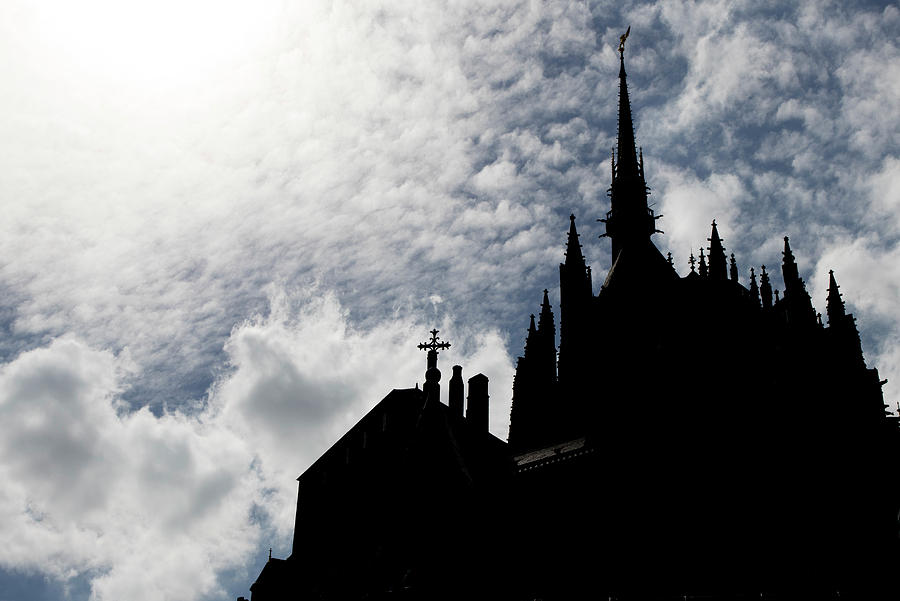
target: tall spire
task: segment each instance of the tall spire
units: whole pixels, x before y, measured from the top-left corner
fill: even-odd
[[[633,122],[627,85],[626,73],[624,63],[624,41],[620,46],[620,68],[619,77],[620,81],[619,104],[618,134],[617,139],[618,159],[616,167],[616,173],[617,177],[639,178],[640,170],[636,149]]]
[[[718,232],[715,220],[713,219],[711,237],[707,239],[711,243],[709,249],[709,265],[710,277],[713,279],[723,281],[727,280],[727,271],[725,250]]]
[[[845,315],[845,309],[844,302],[841,297],[842,295],[838,291],[839,287],[836,283],[833,270],[829,270],[829,284],[827,300],[827,311],[829,326],[838,323]]]
[[[647,201],[648,189],[645,182],[642,161],[636,151],[634,129],[624,62],[624,44],[631,27],[620,39],[620,70],[619,75],[620,83],[617,144],[617,155],[613,171],[613,179],[609,194],[611,198],[611,208],[605,219],[599,220],[607,224],[605,236],[612,238],[612,261],[616,261],[622,248],[629,245],[637,245],[642,247],[656,231],[655,222],[657,218],[649,208]]]

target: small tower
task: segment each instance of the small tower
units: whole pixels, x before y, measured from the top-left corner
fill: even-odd
[[[699,275],[705,278],[709,276],[709,271],[707,265],[706,258],[704,254],[703,248],[700,249],[699,270]]]
[[[731,253],[730,258],[730,278],[733,282],[738,283],[739,278],[738,274],[738,270],[734,253]]]

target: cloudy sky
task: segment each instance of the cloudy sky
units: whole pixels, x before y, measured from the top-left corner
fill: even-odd
[[[654,238],[686,274],[688,254],[705,244],[713,217],[746,282],[750,266],[778,266],[783,235],[788,235],[816,306],[823,313],[828,269],[834,269],[850,310],[858,316],[867,361],[889,379],[885,400],[900,401],[900,13],[897,3],[680,1],[654,3],[487,0],[431,1],[85,0],[81,2],[8,0],[0,4],[0,480],[0,599],[227,600],[247,593],[271,546],[277,558],[289,555],[297,475],[389,390],[421,383],[426,362],[415,346],[435,326],[454,344],[440,362],[491,377],[492,432],[505,439],[514,360],[545,286],[554,305],[569,213],[577,214],[586,254],[601,282],[611,262],[597,219],[608,210],[609,150],[616,138],[617,37],[631,24],[626,61],[638,137],[663,234]],[[747,384],[764,386],[765,374],[746,373]]]

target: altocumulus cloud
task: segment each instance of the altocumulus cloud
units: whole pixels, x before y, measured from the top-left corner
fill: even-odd
[[[412,345],[436,325],[455,345],[443,360],[492,377],[492,431],[505,434],[512,362],[543,288],[554,290],[570,211],[575,213],[596,281],[609,266],[609,251],[594,220],[607,210],[608,152],[615,140],[617,37],[631,23],[628,72],[638,131],[663,235],[656,240],[684,274],[689,253],[705,244],[711,218],[717,220],[746,282],[750,266],[778,264],[782,236],[788,233],[816,306],[823,311],[828,268],[833,268],[861,327],[866,357],[890,378],[885,397],[894,402],[900,375],[898,287],[900,176],[900,12],[894,3],[704,1],[636,2],[302,2],[87,2],[4,2],[0,8],[0,293],[3,417],[13,435],[0,443],[8,489],[0,494],[4,519],[2,566],[90,580],[95,598],[226,598],[245,593],[251,575],[235,575],[234,591],[225,574],[269,546],[286,549],[298,472],[388,390],[421,380],[422,359]]]
[[[410,386],[421,377],[422,361],[408,341],[422,331],[422,324],[396,319],[365,331],[353,330],[332,294],[310,299],[272,290],[272,310],[235,328],[225,347],[232,370],[215,384],[204,409],[188,414],[178,409],[156,416],[145,408],[132,412],[120,399],[123,379],[134,367],[127,354],[96,350],[73,338],[58,339],[45,347],[27,352],[0,368],[0,417],[8,434],[0,442],[0,472],[6,484],[0,502],[4,525],[0,540],[0,563],[19,570],[44,572],[62,580],[87,576],[95,599],[192,599],[227,595],[218,580],[220,572],[243,566],[264,535],[283,548],[289,539],[296,494],[294,478],[392,387]],[[455,358],[475,368],[489,371],[502,390],[511,386],[512,367],[505,352],[506,341],[496,332],[469,332],[448,328],[460,349]],[[504,428],[510,404],[501,402],[493,409],[492,426]]]

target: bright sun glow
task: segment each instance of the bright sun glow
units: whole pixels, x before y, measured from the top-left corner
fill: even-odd
[[[227,0],[163,0],[143,1],[115,0],[56,1],[35,4],[36,17],[32,23],[44,45],[43,50],[53,58],[60,58],[86,76],[107,77],[134,84],[177,86],[193,79],[205,80],[240,62],[263,46],[272,35],[277,22],[279,2]]]

